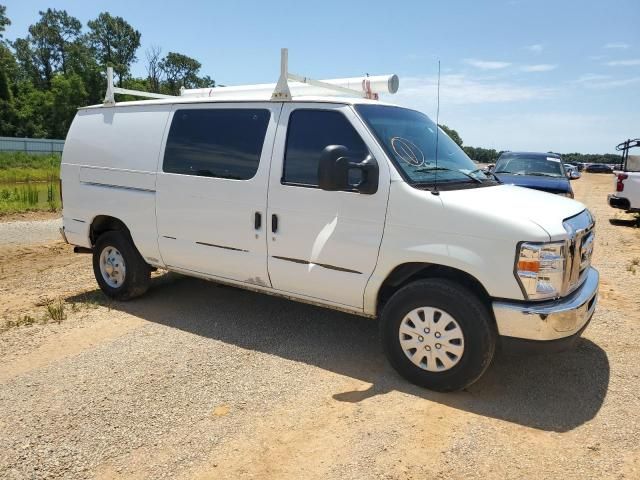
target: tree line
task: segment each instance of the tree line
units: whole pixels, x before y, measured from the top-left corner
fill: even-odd
[[[454,142],[460,146],[471,159],[477,162],[484,163],[495,163],[503,151],[498,151],[494,149],[488,149],[480,147],[465,146],[461,137],[457,131],[443,124],[439,125]],[[572,163],[576,162],[583,163],[619,163],[622,156],[614,154],[584,154],[575,152],[573,153],[565,153],[561,155],[565,163]],[[555,152],[547,152],[550,153],[557,153]]]
[[[101,103],[105,93],[107,65],[113,67],[116,85],[126,88],[176,95],[181,88],[215,87],[215,81],[208,76],[200,76],[201,62],[184,54],[170,51],[164,56],[160,47],[154,45],[145,52],[147,74],[146,78],[132,77],[131,66],[136,60],[141,41],[141,33],[121,17],[104,12],[83,26],[82,22],[64,10],[50,9],[39,12],[39,19],[29,27],[27,36],[10,41],[4,38],[5,29],[11,22],[4,5],[0,5],[0,136],[47,138],[64,138],[78,107]]]

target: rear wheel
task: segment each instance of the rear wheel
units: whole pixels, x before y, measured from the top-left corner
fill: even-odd
[[[465,388],[479,379],[489,366],[494,355],[496,342],[496,330],[486,307],[474,293],[451,281],[443,279],[427,279],[414,282],[400,289],[392,296],[383,309],[381,317],[381,335],[386,354],[391,364],[401,375],[414,384],[437,391],[451,391]]]
[[[127,300],[142,295],[148,288],[150,281],[150,268],[135,247],[129,235],[120,231],[107,231],[97,239],[93,253],[93,264],[94,274],[101,289],[108,297],[120,300]]]

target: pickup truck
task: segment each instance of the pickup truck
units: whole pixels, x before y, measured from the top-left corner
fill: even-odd
[[[624,210],[627,212],[640,212],[640,139],[629,139],[619,144],[615,149],[622,152],[622,170],[615,170],[614,193],[608,195],[608,202],[611,207]],[[633,149],[634,155],[630,154]]]

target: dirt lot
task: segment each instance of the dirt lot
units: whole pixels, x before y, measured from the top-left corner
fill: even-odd
[[[158,274],[148,295],[126,304],[109,303],[97,292],[88,255],[72,255],[70,247],[57,242],[0,246],[0,320],[12,322],[0,336],[0,478],[320,478],[324,479],[399,478],[640,478],[640,264],[640,231],[628,217],[607,207],[605,197],[613,182],[611,176],[587,174],[573,184],[578,198],[591,208],[597,219],[597,242],[594,262],[601,272],[601,300],[593,321],[576,351],[548,356],[520,358],[498,357],[485,377],[466,392],[437,394],[408,385],[386,364],[377,339],[377,322],[171,274]],[[65,318],[59,323],[51,318],[59,313],[62,299]]]

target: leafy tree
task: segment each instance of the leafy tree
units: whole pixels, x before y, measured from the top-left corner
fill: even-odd
[[[86,36],[82,36],[72,43],[67,46],[68,52],[67,69],[68,73],[76,74],[82,79],[87,95],[86,104],[94,104],[103,101],[106,81],[104,69],[99,65],[92,49],[89,45]]]
[[[216,87],[216,83],[214,79],[207,75],[204,76],[199,78],[196,86],[197,88],[201,88]]]
[[[13,101],[13,97],[6,71],[2,68],[0,71],[0,99],[9,102]]]
[[[4,34],[4,32],[9,25],[11,25],[11,21],[7,15],[7,7],[4,5],[0,5],[0,38],[3,38]]]
[[[501,152],[499,152],[494,149],[488,149],[477,147],[466,146],[462,148],[468,156],[473,160],[477,162],[484,163],[495,163]]]
[[[49,8],[45,11],[40,11],[41,18],[37,23],[29,27],[30,39],[33,49],[40,63],[40,68],[45,72],[45,79],[50,85],[51,75],[56,71],[61,70],[66,73],[68,45],[76,41],[80,36],[82,25],[78,19],[70,15],[64,10],[57,10]]]
[[[167,88],[170,92],[175,95],[179,94],[180,87],[193,88],[200,85],[200,81],[198,74],[201,67],[201,63],[194,59],[183,54],[173,52],[169,52],[158,65],[166,77]]]
[[[11,73],[15,74],[15,61],[9,50],[2,44],[0,44],[0,136],[12,136],[15,130],[16,116],[10,77]]]
[[[52,97],[50,90],[43,90],[36,88],[31,82],[21,82],[18,86],[18,93],[15,97],[16,117],[16,121],[14,135],[19,137],[50,138],[51,125]]]
[[[86,104],[88,95],[85,89],[81,77],[76,74],[70,74],[68,75],[57,75],[52,79],[51,97],[51,116],[50,135],[56,138],[64,138],[69,128],[78,108]]]
[[[41,83],[41,79],[39,71],[36,65],[37,61],[29,43],[29,39],[18,38],[11,44],[15,53],[15,58],[18,65],[17,80],[27,81],[39,86]]]
[[[450,128],[443,124],[440,125],[440,127],[458,146],[462,147],[463,143],[463,141],[457,131]]]
[[[147,66],[146,66],[148,77],[149,89],[151,92],[158,93],[160,92],[160,88],[162,73],[160,66],[161,58],[161,47],[153,45],[145,53],[147,60]]]
[[[140,34],[122,18],[103,13],[88,24],[88,32],[83,33],[81,22],[63,10],[49,9],[40,12],[39,20],[29,27],[29,34],[12,42],[2,40],[5,27],[10,24],[5,7],[0,4],[0,135],[16,136],[64,138],[78,107],[102,102],[104,95],[106,66],[113,66],[119,84],[135,90],[168,91],[178,93],[179,86],[194,87],[216,86],[214,80],[207,76],[199,77],[200,62],[183,54],[171,53],[162,58],[159,46],[148,51],[148,78],[130,78],[130,68],[140,44]],[[134,99],[123,95],[119,100]]]
[[[15,57],[9,48],[5,44],[0,42],[0,71],[3,71],[6,75],[10,85],[14,83],[16,78],[18,68]]]
[[[3,33],[5,30],[7,26],[11,25],[11,21],[10,20],[6,15],[6,6],[4,5],[0,5],[0,39],[4,38],[3,37]]]
[[[129,75],[131,65],[136,59],[136,52],[140,45],[141,34],[120,16],[113,17],[108,12],[103,12],[94,20],[88,22],[89,31],[88,40],[95,51],[99,64],[103,67],[112,66],[118,79],[118,84],[122,85],[123,80]]]

